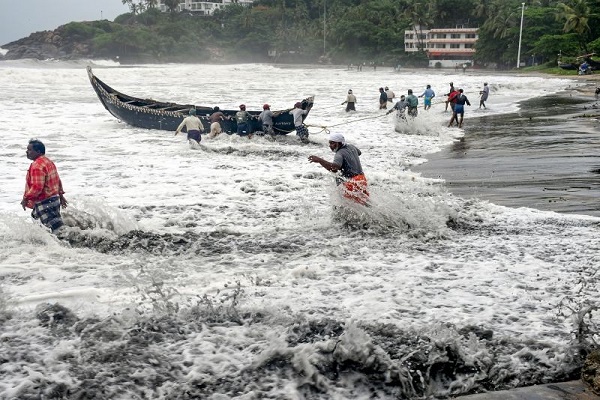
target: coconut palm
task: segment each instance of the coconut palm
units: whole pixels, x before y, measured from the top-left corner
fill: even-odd
[[[578,35],[580,43],[584,51],[588,53],[587,46],[587,40],[591,31],[589,24],[589,19],[595,16],[592,12],[591,8],[586,0],[571,0],[567,2],[562,2],[557,5],[557,19],[560,21],[564,21],[563,29],[565,33],[575,33]]]
[[[417,38],[417,44],[418,48],[422,51],[424,50],[424,39],[422,31],[424,27],[428,27],[433,25],[433,20],[432,20],[429,6],[424,1],[409,3],[404,12],[405,16],[409,18],[413,26],[413,29]]]
[[[178,5],[179,7],[180,0],[164,0],[163,2],[164,4],[167,8],[170,13],[172,13],[177,10]]]

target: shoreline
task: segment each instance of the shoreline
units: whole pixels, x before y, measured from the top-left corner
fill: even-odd
[[[450,146],[437,153],[427,155],[425,163],[411,167],[412,171],[429,178],[443,179],[448,190],[457,196],[487,200],[495,204],[511,207],[525,207],[568,214],[580,214],[600,217],[600,206],[596,203],[600,195],[600,157],[591,151],[600,144],[598,132],[600,112],[600,100],[595,100],[594,93],[600,78],[597,74],[592,80],[587,76],[581,78],[589,83],[559,93],[523,101],[520,105],[520,111],[505,115],[473,117],[472,107],[465,114],[464,136]],[[488,104],[493,107],[493,96]]]

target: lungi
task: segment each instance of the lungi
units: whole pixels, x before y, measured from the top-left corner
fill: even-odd
[[[307,139],[309,135],[309,133],[308,128],[304,125],[300,125],[302,126],[297,126],[295,127],[296,131],[296,135],[301,139]]]
[[[31,215],[35,220],[39,219],[42,224],[52,230],[53,232],[64,225],[60,212],[60,199],[58,195],[56,195],[36,203],[33,208]]]
[[[217,136],[218,134],[222,133],[222,128],[220,123],[218,122],[213,122],[210,127],[210,133],[211,137]]]
[[[364,174],[360,174],[348,179],[348,180],[342,182],[343,190],[343,195],[344,197],[362,205],[367,205],[370,196],[366,186],[368,186],[366,178]]]

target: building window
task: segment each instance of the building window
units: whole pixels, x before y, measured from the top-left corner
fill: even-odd
[[[437,36],[438,39],[444,39],[446,38],[446,34],[438,33]]]
[[[470,39],[474,39],[476,38],[476,34],[472,33],[473,34],[467,34],[466,33],[465,38]]]
[[[405,38],[408,39],[412,40],[414,37],[414,35],[412,34],[405,34]]]
[[[474,47],[474,45],[472,44],[464,44],[464,48],[469,48],[469,49]]]
[[[450,43],[450,48],[455,49],[456,49],[460,48],[460,44],[458,44],[452,43],[451,45]]]
[[[461,34],[460,34],[455,33],[451,34],[451,39],[459,39],[461,38]]]
[[[441,44],[439,43],[434,46],[437,48],[446,48],[446,45],[445,44]]]

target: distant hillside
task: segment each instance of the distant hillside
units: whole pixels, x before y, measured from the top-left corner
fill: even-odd
[[[115,21],[71,22],[52,31],[39,32],[3,46],[9,51],[4,58],[69,59],[93,58],[116,59],[124,63],[163,62],[308,62],[329,61],[340,64],[383,63],[387,65],[417,66],[428,65],[427,49],[422,42],[419,51],[406,53],[404,47],[405,30],[409,30],[419,37],[413,26],[450,27],[478,27],[478,39],[475,45],[475,63],[481,65],[492,63],[504,68],[514,68],[517,59],[530,64],[548,62],[555,66],[559,53],[565,63],[582,54],[600,53],[600,6],[597,0],[576,0],[583,8],[575,10],[568,1],[549,0],[524,6],[521,0],[422,0],[255,0],[251,7],[234,3],[206,17],[189,12],[162,13],[154,7],[139,13],[128,13],[117,17]]]
[[[112,59],[124,62],[213,62],[224,61],[225,57],[222,51],[216,50],[197,44],[188,47],[174,43],[164,43],[169,41],[169,37],[161,35],[157,30],[147,26],[136,24],[123,23],[105,21],[73,22],[63,25],[52,31],[46,31],[36,32],[26,37],[2,46],[7,52],[3,59],[9,60],[29,58],[41,60],[50,59],[66,60],[83,59]]]

